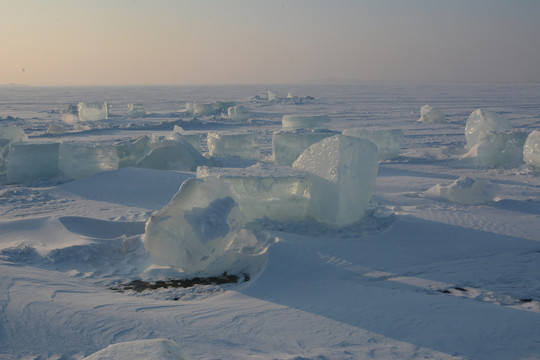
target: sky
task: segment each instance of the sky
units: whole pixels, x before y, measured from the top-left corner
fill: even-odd
[[[220,0],[0,0],[0,84],[15,83],[39,86],[88,85],[160,85],[310,83],[323,82],[417,82],[540,83],[540,0]]]

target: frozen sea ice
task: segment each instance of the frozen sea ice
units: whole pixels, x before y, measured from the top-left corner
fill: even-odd
[[[272,147],[274,160],[277,164],[290,166],[301,154],[306,149],[310,146],[328,137],[338,134],[338,132],[327,130],[314,130],[298,129],[298,130],[274,132],[272,138]]]
[[[59,148],[60,144],[56,142],[44,141],[25,141],[21,142],[11,143],[7,163],[7,179],[8,183],[20,183],[44,179],[49,179],[58,176],[58,170]]]
[[[434,107],[426,104],[427,105],[422,106],[421,109],[421,116],[418,121],[420,122],[429,123],[443,123],[447,121],[445,116],[441,111]]]
[[[76,179],[85,178],[100,172],[116,170],[118,167],[119,161],[116,147],[112,145],[75,143],[62,143],[59,148],[59,168],[63,175],[69,178]]]
[[[482,109],[477,109],[471,113],[466,122],[465,133],[467,148],[471,148],[477,144],[481,133],[489,131],[499,131],[510,130],[512,127],[506,118],[504,118],[494,112]]]
[[[246,133],[242,134],[234,133],[226,133],[222,132],[218,133],[213,132],[208,133],[207,140],[209,155],[215,157],[237,157],[249,160],[256,160],[260,158],[260,151],[256,133]]]
[[[371,140],[377,147],[379,160],[387,160],[397,158],[403,146],[404,138],[403,130],[399,129],[379,129],[381,130],[358,128],[352,128],[343,130],[343,135]]]
[[[90,102],[86,103],[82,102],[78,104],[78,113],[79,121],[83,122],[90,121],[96,121],[108,119],[109,113],[109,104],[106,102]]]
[[[333,226],[343,226],[359,221],[364,215],[369,201],[372,195],[378,170],[377,147],[370,140],[340,135],[336,135],[324,139],[306,149],[292,165],[295,169],[306,171],[313,175],[309,210],[310,214],[320,221]]]
[[[525,142],[523,150],[523,160],[528,164],[536,168],[540,168],[540,131],[535,130],[529,134]]]

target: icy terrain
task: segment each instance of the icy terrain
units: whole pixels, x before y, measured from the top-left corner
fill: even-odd
[[[0,87],[0,125],[23,128],[30,141],[71,145],[62,161],[72,172],[49,174],[46,180],[27,181],[24,173],[8,184],[5,141],[1,139],[0,222],[0,359],[134,359],[138,358],[198,359],[539,359],[540,353],[540,171],[537,167],[538,133],[526,142],[526,162],[483,162],[466,147],[466,121],[475,109],[486,109],[509,121],[512,131],[529,134],[540,129],[540,85],[424,85],[306,86],[252,86],[109,88],[64,88]],[[383,130],[403,129],[403,143],[399,156],[379,162],[374,192],[362,221],[344,226],[329,226],[311,219],[255,218],[245,230],[256,235],[243,238],[257,256],[233,283],[147,289],[139,292],[125,285],[137,279],[155,285],[198,276],[168,266],[144,248],[146,222],[165,207],[188,178],[192,184],[197,175],[192,166],[154,165],[168,155],[164,143],[186,142],[172,135],[175,128],[188,140],[199,139],[202,156],[193,163],[227,167],[221,172],[233,179],[258,161],[281,177],[279,167],[273,168],[272,140],[274,132],[281,132],[284,115],[329,116],[324,126],[334,134],[349,129]],[[246,134],[257,156],[230,156],[222,152],[216,160],[209,157],[208,134]],[[66,156],[95,159],[87,150],[99,147],[117,148],[120,165],[117,170],[87,173]],[[108,103],[106,119],[65,118],[77,104]],[[418,122],[425,103],[443,112],[446,122]],[[221,111],[186,112],[186,104],[225,104]],[[230,118],[227,110],[234,104],[245,107],[248,121]],[[144,109],[134,114],[128,103]],[[506,147],[505,139],[497,141],[497,149]],[[63,131],[46,131],[53,125]]]

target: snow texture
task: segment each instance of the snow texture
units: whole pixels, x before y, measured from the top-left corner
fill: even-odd
[[[498,185],[483,179],[476,179],[468,177],[461,177],[451,183],[445,185],[441,184],[437,184],[423,193],[425,197],[462,204],[479,204],[488,202],[493,200],[497,193],[500,187]]]

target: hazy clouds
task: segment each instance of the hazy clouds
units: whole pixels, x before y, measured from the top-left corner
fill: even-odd
[[[331,79],[370,81],[489,82],[540,82],[540,0],[455,0],[451,1],[433,0],[342,0],[332,1],[300,0],[296,1],[218,0],[181,1],[169,0],[135,0],[95,1],[67,0],[31,1],[5,0],[0,3],[0,42],[1,50],[0,83],[25,83],[33,85],[207,84],[220,83],[290,83]]]

